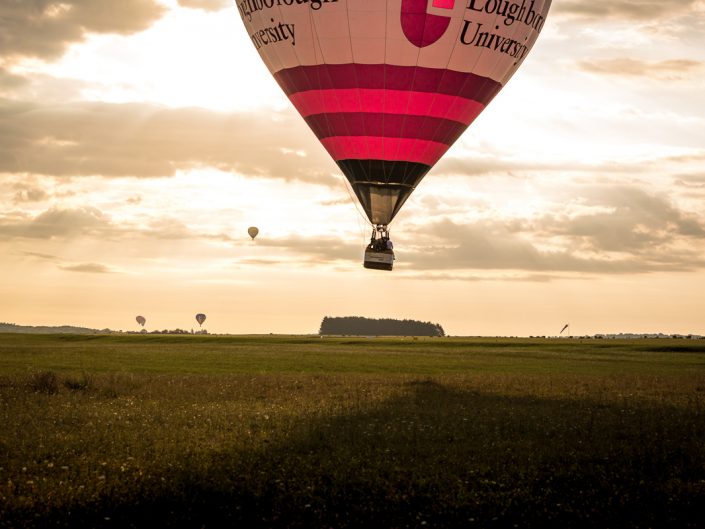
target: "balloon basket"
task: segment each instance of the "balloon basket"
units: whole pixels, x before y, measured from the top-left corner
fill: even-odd
[[[386,250],[380,251],[369,249],[365,250],[363,265],[366,268],[371,269],[391,271],[393,268],[393,263],[395,258],[393,250]]]

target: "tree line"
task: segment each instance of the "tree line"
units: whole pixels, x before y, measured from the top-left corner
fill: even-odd
[[[376,319],[361,317],[326,317],[322,320],[319,332],[320,335],[348,335],[401,336],[446,336],[441,324],[406,319],[402,320],[394,319]]]

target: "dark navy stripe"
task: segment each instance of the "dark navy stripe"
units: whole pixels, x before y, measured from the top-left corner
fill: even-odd
[[[352,159],[338,161],[337,163],[353,187],[360,185],[370,185],[393,184],[406,186],[413,190],[432,167],[425,164],[412,162],[377,160],[362,160]]]

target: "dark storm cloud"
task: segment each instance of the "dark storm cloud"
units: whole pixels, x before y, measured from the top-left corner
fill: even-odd
[[[191,8],[200,9],[208,11],[217,11],[232,6],[233,3],[232,0],[179,0],[178,2],[180,6]]]
[[[237,113],[225,114],[194,108],[171,109],[147,104],[80,103],[50,106],[0,100],[0,172],[37,174],[53,176],[83,176],[88,175],[150,177],[173,176],[176,171],[207,166],[254,176],[314,181],[329,185],[337,185],[337,181],[328,177],[335,166],[310,131],[293,112],[260,114]],[[306,157],[288,153],[301,151],[309,153]]]
[[[658,20],[670,16],[676,16],[691,12],[696,13],[701,0],[670,0],[666,1],[656,0],[564,0],[553,3],[552,12],[556,14],[564,14],[590,18],[605,19],[605,18],[637,21]]]
[[[28,56],[46,59],[54,59],[62,55],[69,44],[82,41],[88,33],[109,33],[128,34],[144,30],[161,17],[166,9],[155,0],[62,0],[58,1],[46,0],[1,0],[0,5],[0,19],[2,27],[0,33],[0,54],[6,57],[21,56]]]
[[[701,68],[704,64],[699,61],[679,59],[649,62],[642,60],[627,58],[615,58],[599,60],[584,60],[577,63],[579,69],[590,73],[628,77],[647,77],[671,80],[680,79]]]

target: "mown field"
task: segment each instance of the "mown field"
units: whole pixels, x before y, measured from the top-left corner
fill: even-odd
[[[0,334],[0,527],[151,527],[342,528],[514,527],[525,528],[705,528],[705,340],[560,340],[439,338],[429,339],[134,335],[104,336]]]

